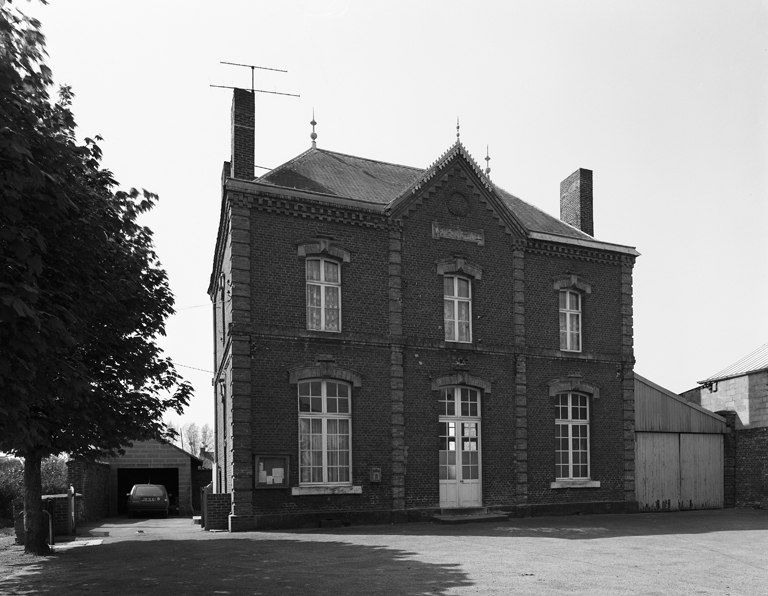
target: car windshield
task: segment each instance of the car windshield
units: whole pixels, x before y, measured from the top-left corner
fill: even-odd
[[[162,488],[155,486],[141,486],[136,488],[135,495],[138,496],[164,496],[164,491]]]

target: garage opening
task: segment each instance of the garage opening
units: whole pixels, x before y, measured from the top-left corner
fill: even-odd
[[[179,486],[179,472],[178,468],[119,468],[117,473],[118,514],[127,516],[127,496],[134,484],[163,484],[170,496],[170,501],[172,505],[178,506]]]

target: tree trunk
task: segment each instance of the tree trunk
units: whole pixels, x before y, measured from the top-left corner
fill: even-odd
[[[24,519],[25,541],[25,552],[38,555],[49,554],[50,550],[47,543],[48,525],[48,516],[42,511],[42,488],[41,465],[42,458],[39,452],[25,453],[24,460]]]

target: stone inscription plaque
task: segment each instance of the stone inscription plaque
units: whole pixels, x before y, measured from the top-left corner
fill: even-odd
[[[471,231],[463,230],[457,227],[443,225],[435,220],[432,225],[432,237],[435,239],[447,239],[463,241],[475,243],[484,247],[484,234],[483,230],[475,231]]]

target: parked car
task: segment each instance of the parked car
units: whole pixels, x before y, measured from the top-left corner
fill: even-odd
[[[135,484],[128,495],[128,518],[133,517],[134,514],[159,513],[164,517],[168,517],[170,502],[168,493],[163,485],[151,484]]]

